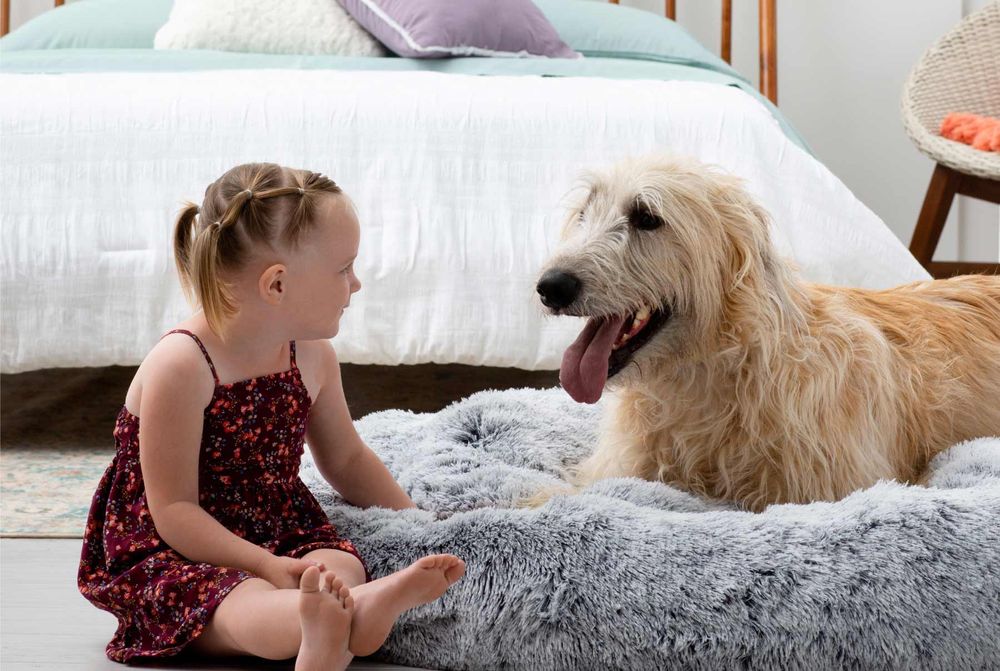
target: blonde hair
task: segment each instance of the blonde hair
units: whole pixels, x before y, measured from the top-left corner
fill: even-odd
[[[341,194],[341,188],[327,177],[318,173],[284,167],[270,163],[251,163],[235,166],[207,187],[202,205],[186,202],[177,220],[174,232],[174,255],[182,286],[188,298],[201,306],[211,329],[221,337],[225,322],[238,312],[232,293],[222,276],[222,272],[240,269],[247,261],[252,246],[261,243],[273,246],[277,243],[293,248],[315,224],[317,201],[322,194]]]

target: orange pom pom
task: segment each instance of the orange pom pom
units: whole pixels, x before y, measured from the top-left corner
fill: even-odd
[[[1000,151],[1000,119],[967,113],[950,113],[942,120],[940,133],[943,137],[968,144],[977,149],[987,151]]]

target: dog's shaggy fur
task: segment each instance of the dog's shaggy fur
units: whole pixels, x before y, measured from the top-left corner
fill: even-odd
[[[820,286],[803,282],[790,264],[778,257],[769,239],[767,214],[743,188],[740,180],[692,160],[657,157],[624,162],[603,175],[588,175],[584,195],[567,220],[561,244],[544,269],[538,290],[551,313],[591,317],[591,330],[615,315],[627,315],[621,333],[628,331],[632,316],[646,306],[658,316],[634,338],[643,342],[606,382],[614,394],[605,412],[601,443],[575,474],[578,486],[606,477],[633,476],[670,483],[693,492],[760,510],[772,503],[835,500],[884,478],[918,483],[929,460],[941,450],[963,440],[1000,432],[1000,277],[974,276],[916,283],[881,291]],[[553,299],[542,283],[553,274],[572,275],[576,283]],[[567,351],[562,377],[578,362]]]

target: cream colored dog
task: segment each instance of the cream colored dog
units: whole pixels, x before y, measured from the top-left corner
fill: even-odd
[[[771,503],[834,500],[882,479],[917,482],[933,455],[961,440],[1000,433],[1000,277],[976,276],[914,283],[881,292],[807,284],[776,254],[769,239],[767,214],[743,189],[739,180],[691,160],[651,158],[621,163],[605,175],[590,176],[585,199],[570,213],[559,248],[544,268],[537,290],[551,314],[590,317],[585,329],[565,353],[560,376],[564,388],[576,401],[597,402],[606,385],[615,393],[606,409],[599,446],[575,474],[578,486],[606,477],[641,476],[759,511]]]

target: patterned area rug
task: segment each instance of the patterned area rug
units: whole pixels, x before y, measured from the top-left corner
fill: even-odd
[[[0,537],[82,538],[92,496],[104,471],[112,460],[113,448],[71,448],[59,449],[12,447],[4,447],[0,453]]]
[[[136,368],[111,366],[96,368],[54,369],[0,375],[0,536],[81,538],[93,493],[114,452],[112,428]],[[450,402],[482,389],[530,386],[548,387],[557,383],[556,371],[533,371],[452,365],[386,366],[355,366],[346,364],[341,367],[353,417],[392,407],[424,412],[442,409]]]

